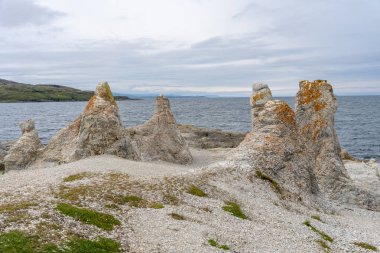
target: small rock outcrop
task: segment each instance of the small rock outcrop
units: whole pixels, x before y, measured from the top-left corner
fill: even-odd
[[[251,100],[252,110],[252,130],[234,152],[233,159],[239,163],[244,163],[239,165],[249,171],[259,171],[273,178],[288,189],[295,193],[313,193],[318,191],[308,162],[305,158],[304,154],[297,137],[297,131],[295,115],[292,109],[284,102],[277,100],[272,100],[271,92],[267,85],[261,84],[254,84]]]
[[[235,148],[242,142],[245,137],[247,133],[239,132],[235,132],[223,131],[219,129],[210,129],[198,127],[191,125],[177,125],[178,129],[179,129],[181,134],[185,139],[189,146],[189,147],[201,149],[227,148]]]
[[[119,113],[119,109],[113,96],[110,88],[107,82],[100,82],[97,86],[94,96],[91,98],[83,112],[75,121],[60,131],[51,139],[46,148],[43,155],[43,160],[50,162],[69,162],[81,159],[89,156],[105,154],[114,154],[122,157],[126,157],[127,149],[126,143],[122,141],[123,133],[123,128]]]
[[[134,128],[126,129],[126,138],[128,141],[131,148],[128,151],[128,157],[136,160],[147,161],[158,160],[182,164],[188,164],[192,162],[192,156],[185,140],[177,128],[176,121],[172,113],[169,100],[162,95],[156,98],[155,109],[154,115],[144,124]]]
[[[34,121],[30,119],[20,124],[22,135],[9,149],[3,161],[4,167],[6,171],[10,170],[14,170],[23,169],[30,165],[36,160],[39,153],[43,147],[40,141],[37,130],[36,130]]]

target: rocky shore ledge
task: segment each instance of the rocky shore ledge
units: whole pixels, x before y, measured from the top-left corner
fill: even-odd
[[[0,177],[0,252],[253,252],[376,252],[380,247],[380,165],[374,161],[358,161],[342,151],[334,127],[334,115],[338,106],[331,86],[326,80],[300,81],[294,112],[285,102],[273,99],[271,89],[265,84],[254,84],[252,95],[252,129],[248,134],[232,133],[178,125],[171,111],[169,100],[163,96],[156,97],[155,114],[143,125],[131,128],[123,127],[117,106],[108,83],[102,81],[80,116],[53,137],[46,146],[41,144],[33,119],[20,124],[22,135],[17,141],[0,146],[0,169],[5,172]]]

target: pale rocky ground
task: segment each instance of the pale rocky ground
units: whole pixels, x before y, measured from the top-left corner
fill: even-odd
[[[316,242],[321,237],[302,224],[306,220],[335,239],[333,243],[328,243],[332,252],[369,252],[354,245],[353,242],[366,242],[380,248],[380,213],[345,205],[334,205],[328,213],[281,199],[272,189],[268,183],[255,178],[251,181],[241,176],[238,172],[225,170],[223,164],[230,151],[229,149],[198,150],[191,149],[194,160],[193,165],[181,165],[164,162],[142,162],[128,160],[108,155],[97,156],[59,166],[8,172],[0,177],[0,207],[9,204],[32,202],[36,204],[13,214],[0,212],[0,232],[18,229],[41,234],[47,240],[58,242],[74,234],[88,238],[103,236],[122,242],[123,252],[225,252],[207,244],[210,238],[230,247],[230,252],[324,252]],[[57,213],[54,209],[55,205],[61,202],[71,203],[114,215],[123,223],[112,231],[108,232],[94,226],[85,224]],[[379,164],[346,161],[345,165],[355,184],[372,190],[379,191],[380,180],[378,176]],[[126,204],[118,204],[113,209],[104,206],[113,202],[103,196],[110,193],[117,195],[136,195],[148,200],[162,202],[166,206],[162,209],[130,207]],[[248,216],[250,220],[242,220],[222,210],[225,200],[233,200],[240,204],[244,213]],[[90,186],[90,190],[81,194],[79,199],[68,199],[58,191],[64,187],[70,188]],[[196,197],[185,192],[189,184],[195,184],[207,193],[208,197]],[[89,172],[83,179],[70,182],[63,182],[66,177],[83,172]],[[166,191],[178,198],[178,203],[161,198]],[[169,214],[174,212],[184,216],[186,220],[175,220]],[[319,215],[322,221],[312,219],[310,215]]]

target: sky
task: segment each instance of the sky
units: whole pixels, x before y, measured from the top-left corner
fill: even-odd
[[[165,0],[0,0],[0,78],[27,83],[59,84],[92,91],[98,82],[104,80],[109,82],[114,93],[125,94],[159,94],[238,96],[250,96],[252,84],[258,82],[268,83],[274,96],[287,96],[296,95],[299,80],[325,79],[329,81],[338,95],[369,95],[380,94],[380,0],[374,0]]]

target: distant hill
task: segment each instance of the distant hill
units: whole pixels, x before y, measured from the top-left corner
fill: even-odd
[[[87,101],[91,98],[94,93],[91,91],[84,91],[77,89],[69,87],[58,85],[44,85],[40,84],[36,85],[26,84],[0,79],[0,103],[13,102],[49,102],[72,101]],[[126,96],[115,96],[115,100],[127,100],[130,99]]]

